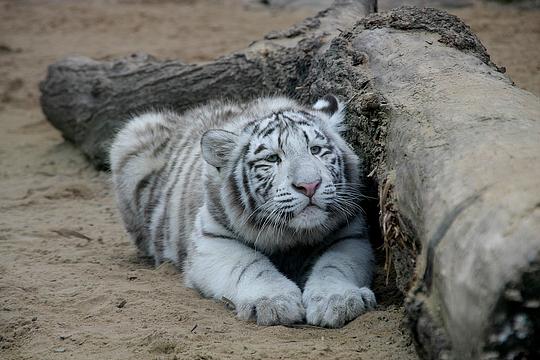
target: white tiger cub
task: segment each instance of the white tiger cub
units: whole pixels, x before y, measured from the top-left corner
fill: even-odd
[[[110,160],[119,209],[128,232],[139,249],[155,259],[156,266],[167,259],[184,268],[186,286],[196,288],[203,296],[217,299],[228,298],[235,304],[237,316],[241,319],[254,319],[261,325],[289,324],[305,321],[310,324],[327,327],[340,327],[376,305],[375,296],[369,288],[374,266],[374,257],[357,204],[360,193],[359,159],[342,138],[343,105],[329,94],[310,108],[284,97],[261,98],[243,105],[221,102],[214,102],[179,115],[172,112],[153,112],[135,117],[118,133],[111,150]]]

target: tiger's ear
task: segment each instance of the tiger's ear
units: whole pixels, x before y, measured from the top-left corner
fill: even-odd
[[[228,131],[215,129],[217,130],[209,130],[204,133],[201,139],[201,148],[203,157],[207,163],[219,169],[225,165],[229,159],[233,150],[235,149],[238,139],[238,135]]]
[[[333,95],[329,94],[318,100],[313,106],[314,109],[325,113],[329,116],[329,120],[330,124],[335,130],[339,131],[343,131],[344,129],[343,125],[345,105],[341,102]]]

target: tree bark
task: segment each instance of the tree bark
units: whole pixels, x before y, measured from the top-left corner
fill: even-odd
[[[399,210],[400,230],[419,243],[423,251],[417,259],[415,282],[407,304],[414,333],[429,357],[439,357],[451,350],[456,358],[480,358],[489,354],[502,358],[523,351],[530,357],[538,356],[538,349],[531,341],[539,336],[540,270],[538,264],[540,246],[540,99],[518,88],[490,62],[483,46],[457,19],[438,11],[402,9],[368,18],[352,32],[350,44],[369,58],[369,69],[374,75],[374,86],[388,101],[384,175],[393,188],[392,196],[386,196]]]
[[[427,358],[475,358],[524,354],[531,357],[539,354],[533,342],[540,332],[540,99],[516,87],[490,59],[482,44],[459,19],[444,12],[431,9],[400,8],[387,13],[367,15],[375,9],[375,1],[361,1],[339,1],[329,9],[284,32],[271,33],[242,52],[223,57],[207,64],[190,65],[175,61],[160,61],[145,55],[109,62],[94,61],[86,58],[68,58],[50,66],[46,80],[41,85],[43,110],[50,122],[83,150],[97,167],[106,167],[107,149],[115,132],[131,114],[147,107],[171,107],[179,111],[216,97],[227,97],[241,100],[267,93],[283,93],[307,102],[327,93],[333,93],[348,101],[348,140],[366,160],[367,171],[379,186],[381,230],[402,292],[409,290],[406,304],[410,325],[421,355]]]

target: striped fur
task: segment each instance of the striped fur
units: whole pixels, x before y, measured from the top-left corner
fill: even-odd
[[[373,254],[366,235],[364,219],[359,213],[358,203],[361,188],[359,159],[340,136],[343,126],[343,106],[334,96],[326,96],[310,108],[286,98],[263,98],[244,104],[214,102],[179,115],[173,112],[154,112],[135,117],[118,133],[111,150],[111,166],[118,205],[127,230],[139,250],[155,259],[156,266],[167,259],[184,268],[186,285],[197,289],[205,296],[219,299],[226,297],[235,303],[238,318],[256,319],[259,324],[271,325],[306,321],[315,325],[339,327],[375,305],[375,298],[369,287],[373,269]]]

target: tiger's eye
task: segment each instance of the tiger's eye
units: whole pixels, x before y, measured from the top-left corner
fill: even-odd
[[[312,146],[310,149],[311,153],[314,155],[316,155],[320,153],[322,149],[320,146]]]
[[[276,162],[280,161],[280,157],[276,154],[274,154],[267,156],[265,159],[266,161],[271,162]]]

